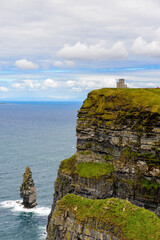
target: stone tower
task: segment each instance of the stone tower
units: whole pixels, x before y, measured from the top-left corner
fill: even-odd
[[[117,82],[117,88],[127,88],[127,85],[123,83],[126,81],[123,79],[119,79],[119,82]]]

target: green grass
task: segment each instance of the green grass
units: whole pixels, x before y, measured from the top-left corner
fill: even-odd
[[[95,90],[93,91],[88,94],[88,98],[85,100],[81,109],[89,109],[98,113],[103,113],[106,108],[109,109],[113,109],[117,107],[121,108],[121,110],[126,110],[126,108],[130,110],[137,109],[142,110],[140,111],[145,110],[147,109],[153,113],[160,113],[160,89],[129,89],[107,88],[103,88],[105,89]]]
[[[102,163],[88,162],[84,162],[86,163],[81,163],[77,164],[75,172],[76,173],[81,177],[90,178],[94,177],[98,178],[99,177],[110,173],[114,171],[114,166],[109,163]]]
[[[92,162],[76,163],[76,155],[73,155],[73,156],[69,158],[62,161],[61,162],[59,167],[59,171],[69,175],[73,174],[77,174],[81,177],[90,178],[94,177],[98,178],[99,177],[110,173],[114,171],[114,166],[109,163],[96,163]]]
[[[159,184],[153,181],[152,182],[147,180],[148,179],[142,179],[141,186],[146,188],[148,190],[154,189],[158,189],[160,186]]]
[[[107,129],[113,129],[120,128],[125,125],[130,126],[132,131],[137,133],[139,139],[145,134],[150,138],[154,133],[153,131],[154,127],[153,126],[159,121],[160,109],[160,89],[151,89],[147,88],[145,89],[130,89],[107,88],[91,91],[88,95],[81,108],[78,116],[80,117],[85,115],[85,121],[90,122],[89,126],[94,125],[99,128],[99,121],[103,122],[102,126]],[[83,129],[86,127],[82,124],[81,128]],[[92,118],[95,121],[91,122]],[[95,130],[96,133],[96,127]]]
[[[91,155],[92,153],[92,151],[90,150],[87,150],[83,151],[79,151],[79,154],[82,155]]]
[[[70,175],[72,173],[75,171],[76,157],[76,155],[73,155],[73,156],[69,158],[62,161],[61,162],[59,167],[59,171],[63,172]]]
[[[93,200],[84,198],[72,194],[68,194],[64,197],[57,203],[58,207],[56,211],[52,217],[56,217],[59,215],[64,214],[66,210],[72,211],[75,215],[77,223],[86,225],[92,229],[97,230],[101,232],[106,231],[116,236],[121,240],[160,240],[160,219],[153,213],[143,208],[138,207],[133,205],[127,201],[113,198],[109,199],[101,200]]]

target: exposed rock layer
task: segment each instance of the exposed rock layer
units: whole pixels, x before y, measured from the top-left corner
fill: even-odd
[[[133,240],[149,240],[153,239],[155,240],[159,240],[160,234],[160,219],[153,214],[149,211],[142,208],[137,207],[125,200],[121,200],[113,198],[108,199],[104,200],[94,200],[86,199],[72,194],[68,194],[60,200],[57,204],[50,222],[48,229],[48,235],[47,239],[52,240],[68,239],[75,240],[77,239],[82,240],[126,240],[128,239]]]
[[[104,199],[114,197],[126,199],[135,204],[146,208],[154,212],[160,216],[160,93],[159,89],[101,89],[89,93],[88,97],[84,102],[78,114],[77,127],[77,150],[76,155],[66,160],[62,161],[58,172],[58,176],[55,185],[54,201],[49,219],[49,223],[55,207],[57,200],[59,200],[68,193],[74,193],[74,194],[93,199]],[[96,169],[102,169],[99,171]]]
[[[23,176],[23,180],[22,184],[20,188],[20,195],[23,199],[23,203],[24,207],[28,208],[32,208],[36,206],[37,205],[36,198],[37,194],[36,193],[36,189],[34,185],[34,182],[32,177],[32,173],[29,167],[26,167],[26,170]]]

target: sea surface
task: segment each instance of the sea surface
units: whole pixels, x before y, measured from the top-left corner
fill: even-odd
[[[82,103],[35,103],[16,102],[9,104],[0,104],[0,240],[31,240],[46,239],[46,230],[47,218],[50,211],[53,199],[54,183],[57,175],[57,171],[60,161],[73,155],[76,151],[76,119],[77,113]],[[22,182],[24,172],[27,165],[31,168],[32,174],[37,192],[37,199],[38,205],[33,209],[25,209],[22,205],[22,200],[20,197],[20,186]]]

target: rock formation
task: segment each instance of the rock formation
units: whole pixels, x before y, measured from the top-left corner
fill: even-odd
[[[23,199],[23,203],[24,207],[28,208],[32,208],[36,206],[37,205],[36,198],[37,194],[36,193],[36,189],[34,185],[34,182],[32,177],[32,173],[29,167],[27,165],[26,170],[23,176],[23,180],[22,184],[20,188],[20,195]]]
[[[55,183],[55,187],[54,200],[48,222],[48,229],[50,229],[50,224],[54,225],[55,229],[57,229],[53,219],[54,214],[57,208],[57,201],[61,199],[68,193],[72,193],[80,196],[84,198],[95,199],[105,199],[110,198],[127,199],[132,203],[138,206],[151,210],[160,216],[160,93],[159,89],[102,89],[93,91],[89,93],[87,98],[84,102],[78,114],[77,127],[77,151],[75,155],[68,159],[62,161],[59,167],[57,179]],[[86,239],[76,237],[66,239]],[[91,237],[87,239],[99,239]],[[112,233],[112,237],[117,237]],[[101,239],[110,239],[106,237]],[[119,238],[123,240],[128,238]]]
[[[60,240],[64,239],[69,240],[69,239],[74,240],[95,240],[128,240],[149,240],[153,239],[155,240],[159,240],[160,234],[160,219],[153,213],[143,208],[137,207],[133,205],[127,201],[114,198],[111,198],[103,200],[96,200],[86,199],[82,197],[71,194],[68,194],[59,201],[58,201],[49,225],[48,230],[48,234],[47,239],[52,240]]]

